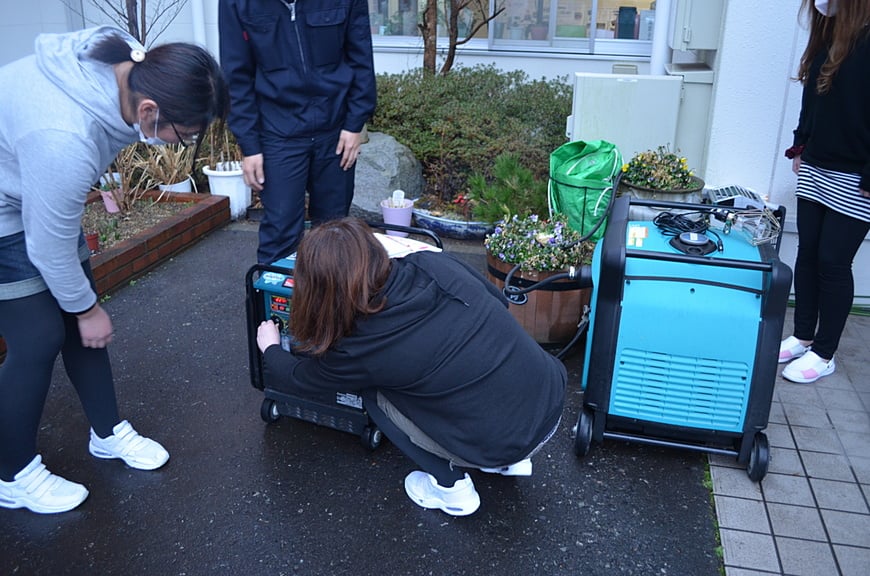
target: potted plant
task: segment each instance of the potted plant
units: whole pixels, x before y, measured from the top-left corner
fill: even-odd
[[[505,282],[511,275],[511,285],[523,288],[564,272],[571,266],[577,267],[590,261],[593,248],[593,242],[583,241],[580,233],[570,228],[566,216],[558,213],[547,219],[535,214],[524,216],[513,215],[510,219],[498,223],[484,241],[487,252],[487,277],[500,288],[504,288]],[[510,306],[511,313],[531,336],[541,344],[554,344],[567,342],[576,332],[582,313],[590,298],[590,289],[572,288],[573,280],[564,278],[526,294],[527,300],[524,304]]]
[[[207,135],[208,151],[208,165],[204,166],[202,171],[208,178],[210,194],[229,196],[231,217],[235,220],[245,214],[247,209],[252,204],[252,195],[251,188],[245,184],[243,176],[241,151],[234,137],[225,122],[215,122],[210,127]]]
[[[618,194],[627,194],[640,199],[674,202],[701,203],[701,192],[704,187],[704,181],[695,175],[686,158],[672,152],[665,145],[636,154],[628,163],[622,165],[622,174]],[[660,210],[643,207],[631,207],[630,218],[637,220],[652,220]]]
[[[140,155],[137,167],[149,176],[158,186],[161,192],[191,192],[195,185],[190,175],[193,162],[193,148],[184,146],[180,144],[168,144],[160,146],[150,146]]]
[[[135,202],[143,197],[145,193],[155,187],[154,180],[145,172],[141,168],[144,160],[138,144],[133,144],[121,150],[113,162],[108,173],[101,178],[99,188],[108,212],[117,212],[126,213],[131,210]]]

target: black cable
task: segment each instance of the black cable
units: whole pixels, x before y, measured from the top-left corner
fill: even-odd
[[[716,238],[717,249],[721,252],[724,248],[723,243],[719,234],[708,226],[706,219],[702,218],[695,220],[688,217],[689,215],[702,214],[707,214],[707,212],[696,211],[679,214],[668,212],[660,212],[654,217],[653,222],[665,236],[678,236],[684,233],[711,234]]]

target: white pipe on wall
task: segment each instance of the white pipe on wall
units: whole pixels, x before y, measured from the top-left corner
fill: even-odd
[[[655,11],[655,21],[653,33],[653,40],[651,50],[650,69],[649,73],[653,75],[661,75],[665,74],[665,64],[669,62],[671,56],[668,44],[668,32],[669,28],[671,0],[657,0]]]
[[[203,0],[191,0],[193,40],[196,44],[203,46],[207,46]]]

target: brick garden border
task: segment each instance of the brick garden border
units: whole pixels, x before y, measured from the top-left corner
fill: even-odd
[[[100,297],[120,288],[132,280],[141,276],[162,262],[186,249],[214,230],[228,224],[231,220],[228,197],[201,193],[173,193],[164,195],[160,202],[170,202],[191,203],[189,207],[150,228],[91,257],[90,261]],[[0,364],[5,359],[6,349],[5,341],[0,336]],[[161,193],[156,191],[146,193],[145,198],[157,199]],[[95,201],[100,197],[98,192],[91,192],[87,202]]]
[[[91,257],[90,261],[97,287],[98,294],[102,296],[114,291],[153,268],[158,264],[189,247],[210,232],[230,222],[229,198],[225,196],[195,193],[173,193],[160,198],[161,202],[193,203],[189,207],[150,228]],[[159,192],[146,193],[146,198],[159,198]],[[95,192],[92,198],[100,198]]]

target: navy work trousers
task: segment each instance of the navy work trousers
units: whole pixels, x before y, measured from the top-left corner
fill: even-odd
[[[286,138],[267,134],[262,137],[261,145],[263,151],[265,184],[260,196],[264,211],[259,228],[259,243],[257,256],[259,264],[271,264],[295,251],[303,234],[306,214],[305,197],[308,192],[308,216],[313,225],[329,219],[347,216],[353,199],[355,166],[345,171],[340,166],[341,154],[335,154],[340,130],[311,137]]]

